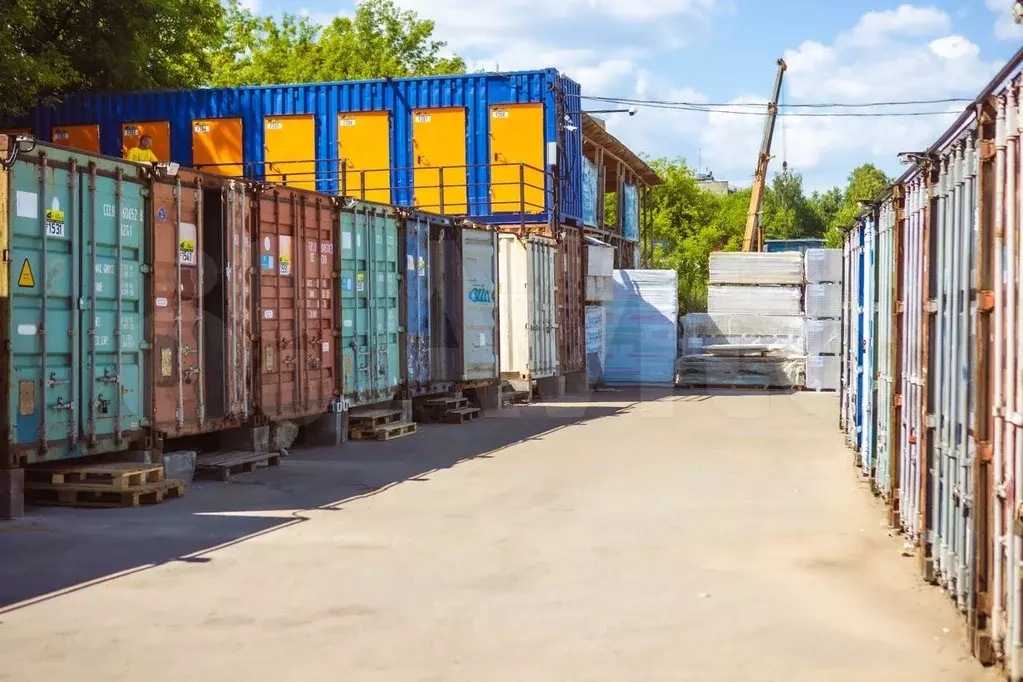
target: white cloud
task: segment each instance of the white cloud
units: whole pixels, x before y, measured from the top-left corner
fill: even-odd
[[[933,7],[920,7],[904,4],[894,10],[878,11],[871,11],[864,14],[854,28],[840,38],[842,43],[866,46],[878,44],[893,37],[904,36],[932,35],[936,32],[946,31],[951,24],[951,19],[946,13]]]
[[[1000,39],[1010,41],[1023,39],[1023,25],[1015,24],[1013,20],[1012,9],[1012,0],[986,0],[987,7],[997,15],[994,31],[995,36]]]

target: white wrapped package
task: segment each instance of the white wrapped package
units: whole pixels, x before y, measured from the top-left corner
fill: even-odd
[[[841,359],[837,356],[807,356],[806,361],[806,389],[814,391],[835,391],[839,389],[841,369]]]
[[[807,249],[805,256],[805,278],[808,283],[820,283],[824,282],[835,283],[843,283],[843,253],[841,249]]]
[[[806,322],[806,354],[811,355],[826,355],[839,354],[841,350],[841,335],[842,329],[840,320],[832,319],[814,320],[809,318]]]
[[[805,380],[805,360],[804,356],[790,357],[719,357],[704,355],[681,357],[676,364],[676,384],[685,387],[736,387],[743,386],[763,388],[794,388],[803,387]]]
[[[771,253],[752,253],[719,252],[710,254],[709,269],[709,284],[803,285],[804,268],[802,254],[797,252]]]
[[[694,313],[685,316],[682,321],[682,333],[680,349],[686,355],[703,354],[708,345],[769,345],[777,352],[787,355],[805,355],[804,317],[800,316],[773,316],[744,314]]]
[[[709,313],[769,315],[798,316],[802,313],[802,291],[800,287],[777,286],[713,286],[708,286],[708,309]]]
[[[606,277],[611,278],[613,273],[614,248],[609,246],[600,246],[593,244],[587,244],[587,273],[592,276]]]
[[[807,285],[805,295],[805,310],[807,318],[841,318],[842,312],[842,284],[816,283]]]
[[[614,281],[612,277],[587,276],[585,283],[585,300],[589,302],[608,302],[613,300],[614,285]]]

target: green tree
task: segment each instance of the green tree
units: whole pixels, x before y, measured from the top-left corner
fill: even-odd
[[[3,14],[4,30],[0,35],[0,89],[5,95],[0,101],[0,117],[7,118],[23,114],[40,101],[52,103],[57,93],[189,87],[203,84],[203,75],[210,72],[210,57],[221,41],[219,29],[223,9],[217,0],[6,0]]]
[[[868,163],[855,168],[848,177],[848,183],[844,193],[841,207],[834,215],[828,226],[828,230],[826,234],[826,245],[831,248],[840,247],[842,242],[842,233],[853,221],[862,209],[860,202],[874,199],[892,183],[892,179],[874,165]]]
[[[366,0],[360,3],[353,17],[337,17],[327,26],[316,25],[307,18],[286,14],[279,20],[266,16],[256,16],[239,5],[237,0],[229,0],[222,24],[224,43],[215,56],[211,85],[223,86],[309,82],[464,73],[467,66],[460,57],[445,57],[441,54],[447,43],[433,39],[434,21],[420,19],[416,13],[399,9],[392,0]]]

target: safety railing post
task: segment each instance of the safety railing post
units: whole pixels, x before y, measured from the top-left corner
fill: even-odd
[[[519,163],[519,170],[520,208],[520,229],[524,229],[525,222],[524,218],[525,214],[525,164]]]
[[[444,215],[445,213],[445,195],[444,172],[444,168],[442,165],[439,169],[439,214]]]

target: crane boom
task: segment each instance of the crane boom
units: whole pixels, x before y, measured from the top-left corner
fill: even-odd
[[[742,252],[758,251],[762,249],[763,236],[761,226],[761,211],[768,167],[771,156],[771,148],[776,121],[783,77],[787,67],[783,58],[777,61],[778,68],[771,102],[768,105],[768,112],[760,151],[753,181],[750,205],[744,236],[742,248]]]

